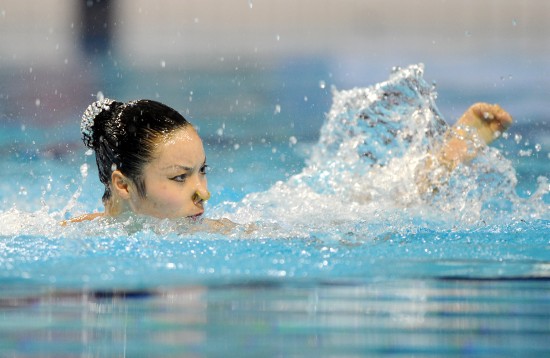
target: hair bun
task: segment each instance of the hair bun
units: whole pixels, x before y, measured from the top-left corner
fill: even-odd
[[[82,117],[80,130],[81,128],[82,139],[84,143],[88,148],[94,148],[93,131],[94,121],[97,116],[104,110],[109,111],[111,104],[115,101],[107,98],[103,98],[103,99],[96,101],[87,107]]]

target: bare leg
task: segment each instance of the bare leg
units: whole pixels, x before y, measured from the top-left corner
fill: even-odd
[[[467,163],[478,155],[480,149],[498,138],[512,123],[512,117],[497,104],[477,103],[472,105],[446,133],[440,148],[434,154],[430,156],[418,172],[417,180],[419,191],[423,193],[437,191],[439,186],[446,181],[446,176],[461,163]]]
[[[448,132],[439,153],[436,156],[439,162],[454,170],[458,164],[469,161],[476,156],[480,147],[490,143],[500,136],[512,123],[512,117],[498,105],[494,104],[480,103],[476,103],[468,109]]]

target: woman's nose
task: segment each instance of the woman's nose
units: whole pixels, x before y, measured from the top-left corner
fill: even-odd
[[[206,201],[210,199],[210,193],[208,190],[204,189],[205,190],[197,190],[194,195],[194,196],[196,199],[200,199],[202,201]]]
[[[195,192],[193,196],[193,201],[195,202],[202,201],[206,201],[210,199],[210,193],[207,188],[206,182],[199,180],[197,183]]]

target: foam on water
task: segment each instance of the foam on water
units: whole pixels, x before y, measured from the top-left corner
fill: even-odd
[[[309,237],[313,231],[329,238],[331,233],[348,230],[368,232],[371,239],[382,236],[389,232],[409,233],[428,228],[444,231],[459,228],[467,230],[488,224],[507,224],[511,221],[541,219],[548,219],[548,206],[542,198],[550,191],[546,177],[539,178],[538,189],[529,198],[520,198],[516,193],[517,178],[512,164],[496,148],[484,146],[472,162],[460,166],[446,175],[436,193],[426,194],[419,191],[417,178],[419,169],[430,154],[437,150],[448,127],[435,103],[436,91],[423,78],[423,65],[413,65],[406,68],[395,68],[387,81],[368,87],[341,91],[333,90],[333,105],[322,128],[319,141],[311,150],[306,165],[300,173],[277,183],[267,191],[249,194],[240,202],[226,202],[208,210],[208,216],[215,218],[228,218],[242,225],[233,230],[224,230],[219,234],[223,237]],[[43,208],[35,212],[26,211],[33,203],[24,203],[2,213],[0,235],[29,235],[65,237],[103,236],[108,232],[118,237],[144,230],[160,238],[171,232],[194,235],[202,230],[207,232],[212,231],[210,226],[143,218],[123,218],[116,220],[100,220],[101,225],[84,223],[61,228],[57,223],[82,211],[81,198],[88,180],[88,165],[83,163],[80,167],[81,183],[58,211],[46,207],[47,202],[59,201],[60,190],[41,200]]]
[[[512,164],[497,149],[483,146],[478,156],[470,163],[462,165],[446,175],[436,193],[425,195],[418,190],[417,174],[427,157],[437,149],[448,126],[435,105],[436,94],[433,88],[423,80],[423,65],[414,65],[404,69],[396,68],[388,81],[370,87],[334,92],[333,105],[322,128],[320,138],[302,172],[283,182],[279,182],[266,192],[249,194],[239,203],[228,203],[215,209],[215,215],[228,217],[239,223],[256,222],[273,222],[291,227],[304,225],[328,230],[342,222],[364,222],[373,224],[390,222],[395,230],[409,230],[410,226],[431,227],[435,224],[443,230],[460,226],[467,228],[482,223],[504,223],[513,220],[547,217],[548,207],[541,198],[548,192],[547,178],[540,178],[538,191],[528,199],[520,199],[515,191],[517,180]]]

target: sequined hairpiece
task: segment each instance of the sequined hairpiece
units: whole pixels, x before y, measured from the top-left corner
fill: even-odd
[[[109,110],[111,104],[115,101],[107,98],[105,98],[95,102],[88,106],[82,117],[81,123],[81,127],[82,139],[87,147],[92,148],[94,143],[93,142],[93,127],[96,116],[104,110]]]

